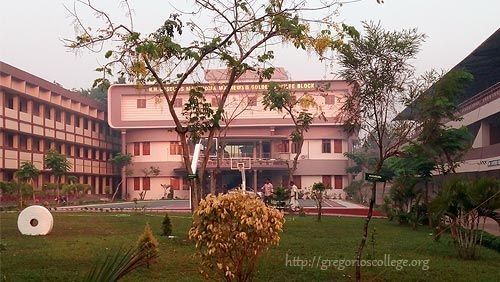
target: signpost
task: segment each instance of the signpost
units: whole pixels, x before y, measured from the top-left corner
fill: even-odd
[[[366,181],[379,182],[384,182],[386,181],[384,177],[381,175],[376,174],[372,173],[365,173],[365,179]]]

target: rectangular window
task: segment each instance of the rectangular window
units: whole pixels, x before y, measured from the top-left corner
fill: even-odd
[[[289,151],[289,141],[287,140],[282,140],[281,143],[281,148],[282,148],[281,152],[286,153],[290,152]]]
[[[150,142],[143,142],[142,145],[142,151],[143,155],[150,155]]]
[[[325,97],[325,104],[328,105],[334,105],[335,103],[335,96],[333,95],[329,95]]]
[[[257,106],[257,96],[250,96],[252,97],[248,97],[248,106]]]
[[[13,95],[7,94],[6,93],[5,100],[5,107],[10,109],[14,109],[14,99]]]
[[[40,104],[37,102],[33,101],[32,104],[32,114],[35,116],[40,116]]]
[[[5,146],[9,148],[14,148],[14,134],[9,133],[5,133]]]
[[[27,150],[28,146],[27,144],[28,142],[27,143],[28,139],[27,136],[21,135],[19,135],[19,148],[23,150]]]
[[[83,158],[87,158],[89,153],[88,152],[88,148],[83,148]]]
[[[60,153],[62,152],[62,144],[58,143],[56,143],[56,147],[55,147],[57,152]]]
[[[331,176],[327,175],[323,175],[322,178],[322,182],[325,186],[327,188],[331,188],[332,186],[331,180]]]
[[[171,177],[170,180],[170,184],[172,187],[172,189],[176,190],[180,190],[181,187],[180,178],[176,177]]]
[[[32,151],[36,152],[40,152],[41,150],[40,143],[40,139],[38,138],[34,138],[33,136],[32,141]]]
[[[176,98],[174,102],[174,107],[182,107],[183,104],[182,99],[182,98]]]
[[[89,159],[91,159],[93,155],[93,151],[95,151],[93,149],[89,149],[88,148],[86,157]]]
[[[342,153],[342,139],[334,139],[334,153]]]
[[[133,155],[136,156],[140,155],[140,143],[138,142],[134,142],[133,145]]]
[[[45,108],[45,112],[44,114],[46,119],[51,119],[51,107],[46,105]]]
[[[140,177],[134,177],[134,186],[133,186],[135,191],[141,190],[140,189]]]
[[[91,126],[91,131],[95,132],[96,129],[95,122],[91,120],[90,122]]]
[[[83,118],[83,127],[84,129],[88,129],[88,120],[85,118]]]
[[[74,122],[76,127],[80,127],[80,117],[76,115],[74,117]]]
[[[61,110],[57,109],[55,111],[55,119],[57,122],[61,122]]]
[[[70,144],[66,144],[65,152],[67,156],[73,156],[73,153],[71,149],[71,145]]]
[[[146,99],[137,99],[137,108],[146,108]]]
[[[44,142],[44,148],[45,146],[44,150],[46,151],[49,151],[51,148],[51,142],[46,140]]]
[[[296,154],[299,150],[298,145],[300,145],[296,142],[292,142],[291,145],[291,153]]]
[[[343,176],[339,175],[335,175],[337,176],[334,176],[335,187],[333,188],[338,189],[343,189]]]
[[[66,112],[65,115],[65,122],[67,125],[71,125],[71,117],[72,115],[70,113]]]
[[[329,139],[323,139],[322,142],[322,153],[331,153],[331,140]]]
[[[26,113],[27,113],[28,109],[28,105],[26,104],[28,104],[27,100],[23,98],[19,98],[19,111]]]
[[[177,142],[170,142],[170,155],[182,155],[182,145]]]
[[[81,152],[80,151],[80,146],[75,146],[75,156],[81,158],[82,156]]]
[[[144,177],[143,180],[143,190],[150,190],[150,178],[148,177]]]
[[[98,160],[98,154],[99,154],[98,150],[92,150],[92,159],[94,160]]]
[[[214,107],[218,107],[218,99],[216,97],[212,97],[214,98],[211,98],[211,106]]]

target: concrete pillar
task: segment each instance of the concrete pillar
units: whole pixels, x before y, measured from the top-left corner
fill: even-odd
[[[127,199],[127,183],[126,174],[125,172],[126,168],[122,168],[121,175],[122,182],[121,185],[121,189],[122,199]],[[121,152],[122,154],[126,154],[126,131],[124,130],[122,131],[121,132]]]
[[[253,188],[255,193],[257,193],[257,192],[258,186],[257,188],[258,182],[257,184],[258,179],[257,175],[257,171],[255,168],[253,171]]]

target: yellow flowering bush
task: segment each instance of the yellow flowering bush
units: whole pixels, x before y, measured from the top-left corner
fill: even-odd
[[[193,216],[193,225],[189,232],[189,238],[196,243],[197,253],[201,258],[200,272],[207,278],[213,278],[217,280],[232,281],[251,281],[259,258],[270,246],[279,244],[280,234],[283,229],[284,217],[281,212],[264,204],[260,199],[242,192],[236,192],[228,194],[210,195],[201,201]]]

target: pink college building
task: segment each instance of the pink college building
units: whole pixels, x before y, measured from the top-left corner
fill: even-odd
[[[122,142],[122,152],[133,154],[133,163],[128,171],[124,188],[129,198],[139,198],[139,194],[147,190],[145,199],[159,199],[166,196],[164,187],[172,186],[176,198],[187,198],[189,194],[177,133],[173,129],[173,123],[164,98],[155,87],[138,88],[133,85],[113,85],[108,92],[108,121],[112,128],[121,130]],[[288,184],[288,170],[286,160],[292,160],[296,151],[290,137],[293,126],[292,120],[277,112],[264,110],[261,101],[262,92],[266,89],[269,82],[258,83],[258,78],[251,74],[246,74],[234,86],[225,104],[225,114],[236,116],[218,139],[219,148],[224,150],[220,168],[222,172],[218,175],[216,191],[223,192],[241,184],[241,172],[230,169],[238,162],[243,162],[251,169],[246,170],[247,189],[256,189],[261,187],[266,179],[270,178],[275,186]],[[352,180],[345,170],[348,165],[348,159],[342,154],[351,150],[353,141],[357,138],[344,133],[338,114],[344,96],[349,90],[348,84],[342,80],[316,81],[289,81],[283,69],[278,69],[272,79],[293,91],[297,97],[306,94],[313,96],[325,114],[327,121],[315,120],[306,135],[298,166],[292,180],[301,188],[309,188],[316,182],[322,182],[334,189],[329,190],[330,195],[345,198],[344,189]],[[218,70],[209,70],[205,75],[206,83],[196,85],[204,87],[207,100],[215,106],[225,81],[224,71]],[[188,90],[195,85],[185,85],[175,103],[179,116],[188,97]],[[212,175],[216,165],[215,157],[208,162],[207,175]],[[154,176],[146,172],[152,167],[159,169],[159,174]],[[221,128],[226,128],[223,122]]]

